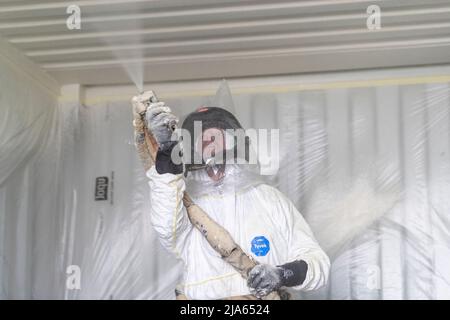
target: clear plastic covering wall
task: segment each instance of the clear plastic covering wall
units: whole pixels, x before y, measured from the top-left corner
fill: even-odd
[[[399,85],[275,93],[234,94],[233,98],[234,112],[245,128],[280,129],[280,167],[266,180],[289,197],[310,225],[318,241],[331,258],[332,267],[328,286],[315,292],[299,293],[298,299],[450,299],[450,205],[447,195],[450,189],[450,92],[448,83]],[[33,230],[33,238],[26,243],[28,262],[40,267],[24,284],[11,280],[13,257],[5,242],[1,243],[2,297],[62,298],[71,299],[172,299],[182,271],[182,264],[160,246],[149,219],[149,189],[146,178],[134,149],[131,108],[128,99],[81,106],[68,103],[61,106],[55,147],[47,150],[47,157],[58,159],[55,194],[42,194],[34,203],[43,204],[57,196],[57,206],[47,218],[38,219],[32,209],[23,219],[36,219],[39,223],[30,225],[24,230]],[[167,99],[166,103],[181,117],[196,107],[213,104],[213,96]],[[67,288],[68,266],[78,266],[81,273],[81,290],[72,290]],[[5,204],[9,201],[4,196],[0,201],[3,217],[13,214]],[[15,221],[5,220],[1,228],[14,228]],[[30,243],[43,236],[49,248],[43,248],[41,242]],[[7,188],[9,183],[3,183],[0,190]],[[46,281],[55,285],[42,287]]]

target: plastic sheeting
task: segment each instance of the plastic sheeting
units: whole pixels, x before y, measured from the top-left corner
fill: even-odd
[[[362,88],[346,88],[312,91],[237,95],[233,97],[236,116],[246,128],[280,129],[280,169],[267,179],[291,199],[310,224],[318,240],[333,260],[329,286],[318,291],[297,296],[306,299],[425,299],[450,298],[450,217],[447,196],[450,180],[450,136],[449,83]],[[57,176],[51,172],[52,165],[15,171],[2,186],[0,200],[2,211],[2,297],[125,299],[174,298],[173,290],[181,275],[182,265],[161,247],[150,224],[148,184],[134,150],[130,101],[117,101],[86,106],[64,104],[58,121],[55,148],[46,150],[47,160],[54,159],[58,164]],[[167,104],[181,117],[196,107],[209,104],[213,97],[167,99]],[[81,271],[81,290],[71,290],[66,287],[66,268],[70,265],[79,266]],[[23,176],[31,174],[39,175],[32,182],[36,193],[32,198],[20,190],[31,188]],[[20,243],[26,243],[24,259],[14,259],[13,249]],[[27,242],[17,234],[5,237],[5,230],[13,229],[20,225]],[[47,178],[46,171],[54,178],[42,191],[38,185]],[[20,205],[10,206],[9,194],[14,194]],[[27,268],[25,279],[17,274],[16,267]],[[44,143],[49,139],[41,136],[38,140]]]
[[[59,272],[55,254],[60,244],[60,233],[62,229],[57,220],[59,204],[57,193],[58,187],[61,182],[58,175],[59,166],[60,136],[58,131],[59,116],[56,97],[28,77],[5,64],[0,63],[0,268],[0,299],[13,298],[49,297],[56,296],[56,282]]]

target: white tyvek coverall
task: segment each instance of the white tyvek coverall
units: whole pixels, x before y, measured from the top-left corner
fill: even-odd
[[[330,267],[329,258],[319,246],[306,222],[290,201],[278,190],[266,184],[261,184],[243,191],[223,194],[207,195],[192,199],[214,220],[225,228],[241,248],[259,262],[276,266],[297,260],[303,260],[309,265],[305,281],[293,289],[314,290],[326,284]],[[250,294],[246,280],[219,256],[203,236],[190,222],[182,201],[183,193],[186,187],[182,174],[176,175],[168,173],[159,175],[154,166],[146,173],[149,179],[151,203],[151,220],[163,246],[176,254],[184,263],[184,291],[189,299],[217,299]],[[268,246],[261,252],[251,241],[258,237],[264,237],[268,242]]]

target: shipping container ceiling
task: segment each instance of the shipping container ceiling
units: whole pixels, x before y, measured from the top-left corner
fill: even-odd
[[[363,69],[444,64],[450,63],[450,0],[313,0],[309,1],[193,0],[94,0],[74,1],[0,0],[0,35],[62,84],[77,83],[84,85],[127,84],[130,80],[123,65],[144,71],[144,82],[208,79],[222,77],[260,76]],[[66,25],[68,5],[77,4],[81,10],[81,30],[69,30]],[[381,8],[381,30],[367,30],[367,7],[376,4]]]

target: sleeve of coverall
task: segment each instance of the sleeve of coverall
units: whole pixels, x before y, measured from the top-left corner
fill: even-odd
[[[157,232],[162,245],[169,250],[173,252],[179,257],[182,250],[182,246],[186,243],[186,238],[192,228],[192,224],[190,222],[182,200],[185,188],[185,182],[181,174],[174,175],[170,173],[158,174],[154,165],[146,172],[149,179],[151,208],[151,221],[154,228]]]
[[[327,284],[330,268],[330,261],[327,255],[321,248],[315,239],[309,226],[300,213],[289,199],[280,192],[279,193],[282,210],[286,218],[287,235],[288,249],[288,263],[297,260],[302,260],[306,262],[308,266],[306,277],[302,284],[291,288],[304,291],[315,290]]]

